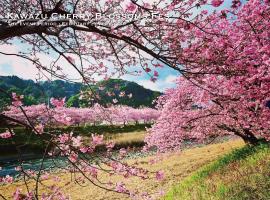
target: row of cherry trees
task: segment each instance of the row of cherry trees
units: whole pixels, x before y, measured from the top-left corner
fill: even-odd
[[[52,125],[56,126],[67,125],[96,125],[100,124],[121,125],[125,125],[129,123],[152,123],[159,117],[159,113],[156,109],[148,108],[144,108],[136,109],[131,107],[125,106],[113,106],[106,108],[96,103],[93,107],[87,108],[68,108],[63,106],[64,102],[61,100],[52,99],[51,102],[56,106],[52,108],[48,108],[45,104],[35,105],[23,107],[24,113],[19,110],[21,109],[15,106],[11,106],[4,114],[9,117],[14,118],[20,121],[25,123],[29,120],[33,123],[43,125]]]
[[[36,134],[42,141],[48,143],[43,156],[42,164],[46,156],[53,160],[53,167],[58,168],[57,157],[67,157],[67,163],[61,167],[61,173],[72,173],[76,183],[82,185],[87,181],[96,186],[107,190],[128,195],[133,198],[144,197],[150,197],[150,194],[145,193],[135,190],[130,190],[123,181],[113,182],[109,180],[105,182],[100,180],[100,176],[107,175],[111,176],[116,175],[124,178],[137,177],[143,180],[153,178],[159,181],[163,180],[165,174],[161,171],[153,172],[139,167],[137,162],[127,164],[125,160],[128,152],[125,148],[120,149],[117,155],[113,155],[114,141],[105,141],[103,135],[99,135],[92,133],[91,137],[86,141],[80,136],[74,136],[72,132],[68,133],[62,133],[45,130],[45,126],[52,128],[58,126],[80,124],[96,124],[100,123],[121,125],[129,123],[151,123],[156,120],[159,114],[157,110],[149,108],[136,109],[128,106],[116,106],[105,108],[97,104],[91,108],[65,108],[65,98],[61,99],[51,99],[52,108],[47,107],[45,104],[24,107],[22,101],[24,97],[15,93],[11,93],[12,105],[3,114],[11,119],[16,119],[10,125],[18,124],[23,125],[33,130],[33,134]],[[25,193],[19,186],[9,197],[16,200],[27,199],[39,199],[46,200],[53,199],[57,200],[59,199],[66,200],[70,199],[70,195],[64,193],[57,183],[62,178],[41,165],[39,170],[26,170],[20,157],[21,162],[14,168],[18,173],[17,178],[24,180],[25,185],[28,191]],[[98,156],[100,163],[96,164],[92,162],[93,157],[90,156],[95,152],[95,148],[102,144],[107,150]],[[15,134],[11,126],[8,126],[7,130],[0,134],[0,139],[8,140],[12,140]],[[13,176],[7,175],[0,178],[0,184],[2,188],[4,185],[13,184],[15,180]],[[48,193],[43,192],[40,195],[38,190],[29,190],[29,182],[33,182],[48,191]],[[53,180],[52,185],[41,184],[47,180]],[[18,156],[22,155],[18,146]],[[67,182],[66,186],[73,182]],[[2,195],[0,197],[7,198]]]

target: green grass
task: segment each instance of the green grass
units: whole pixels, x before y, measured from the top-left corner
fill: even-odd
[[[205,166],[175,186],[168,192],[164,198],[166,200],[240,200],[266,200],[270,199],[270,145],[262,142],[260,145],[254,146],[248,146],[238,149],[210,164]]]

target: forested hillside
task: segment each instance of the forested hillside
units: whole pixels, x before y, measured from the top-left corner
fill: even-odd
[[[94,91],[95,95],[100,96],[100,100],[94,100],[99,101],[98,103],[105,105],[111,103],[113,99],[117,99],[117,103],[134,107],[138,107],[142,106],[153,107],[152,101],[162,93],[147,89],[140,85],[136,83],[123,80],[119,79],[111,79],[97,83],[96,85],[92,85],[91,89],[85,86],[80,83],[73,83],[65,81],[60,80],[48,81],[44,81],[37,84],[32,80],[25,80],[20,78],[16,76],[0,76],[0,89],[1,89],[9,93],[15,92],[18,94],[24,95],[24,105],[33,105],[43,103],[48,103],[50,98],[61,98],[66,97],[67,102],[67,106],[74,107],[87,107],[96,102],[90,101],[86,98],[80,98],[82,93],[87,94],[91,93],[89,91]],[[5,94],[1,93],[0,96],[0,107],[2,108],[10,104],[10,101]]]

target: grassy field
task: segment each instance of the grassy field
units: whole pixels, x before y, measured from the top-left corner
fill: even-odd
[[[135,178],[124,180],[129,187],[130,188],[136,188],[141,191],[154,192],[158,191],[161,189],[165,191],[169,191],[172,186],[181,181],[192,174],[196,170],[209,163],[215,160],[221,156],[232,151],[234,149],[243,147],[244,143],[240,140],[232,140],[226,142],[199,147],[185,150],[181,152],[169,154],[164,154],[162,160],[152,165],[147,164],[153,157],[148,157],[137,159],[141,166],[149,169],[153,171],[161,170],[165,171],[166,176],[164,180],[160,182],[158,182],[152,179],[150,180],[142,181],[141,179]],[[57,182],[59,186],[63,186],[63,190],[71,194],[72,199],[77,200],[87,200],[85,199],[94,200],[121,200],[128,199],[126,196],[112,192],[108,192],[102,189],[98,188],[94,186],[89,183],[85,183],[87,187],[83,187],[73,182],[70,184],[65,186],[64,183],[68,181],[72,180],[70,175],[66,174],[62,174],[61,177],[62,181]],[[18,182],[12,185],[6,186],[1,186],[0,190],[2,195],[9,196],[14,192],[17,186],[21,186],[24,184],[22,182]],[[120,180],[120,177],[109,177],[101,173],[100,178],[106,180],[111,179],[112,181],[116,181]],[[51,181],[44,181],[43,184],[47,185],[51,184]],[[134,160],[130,160],[127,162],[134,162]]]
[[[133,132],[129,133],[130,132],[125,133],[121,133],[112,135],[110,134],[105,134],[106,141],[107,140],[113,140],[118,143],[120,144],[121,143],[138,142],[142,142],[144,140],[145,134],[147,132],[143,131],[135,131],[137,132]]]
[[[204,167],[187,178],[182,181],[178,185],[174,186],[164,199],[167,200],[178,200],[182,199],[187,200],[244,200],[270,200],[270,149],[269,144],[262,144],[255,147],[246,146],[231,153]]]
[[[126,126],[112,125],[83,126],[55,128],[52,130],[55,134],[64,133],[68,133],[72,131],[75,135],[80,135],[86,138],[91,137],[91,134],[102,134],[108,139],[112,138],[115,139],[120,139],[117,147],[119,148],[126,147],[131,145],[135,147],[143,146],[143,134],[145,131],[145,127],[150,127],[150,124],[131,124]],[[15,146],[23,145],[22,149],[21,147],[22,152],[31,153],[42,154],[47,145],[45,141],[49,141],[50,137],[43,135],[37,135],[32,133],[31,131],[21,127],[14,127],[13,129],[15,134],[12,138],[4,140],[0,140],[0,156],[1,157],[17,154]],[[6,129],[0,127],[0,133],[5,131]]]

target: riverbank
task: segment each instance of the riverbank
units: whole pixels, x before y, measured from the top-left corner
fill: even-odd
[[[141,132],[145,133],[146,128],[150,128],[151,124],[129,124],[124,126],[122,125],[100,125],[92,126],[94,125],[82,126],[59,127],[49,128],[51,129],[45,128],[45,131],[49,131],[53,134],[68,133],[73,132],[73,135],[79,135],[86,138],[90,138],[92,134],[104,135],[105,139],[120,139],[118,149],[132,145],[140,147],[144,145],[143,140],[144,134],[136,134]],[[22,127],[12,127],[14,134],[12,138],[4,139],[6,140],[0,139],[0,166],[2,157],[7,162],[6,158],[11,157],[18,154],[18,146],[22,155],[22,156],[27,155],[34,154],[41,157],[48,143],[44,141],[50,141],[51,136],[45,134],[41,135],[37,135],[33,133],[29,130]],[[0,127],[0,133],[5,131],[6,129]],[[124,134],[127,139],[122,138]]]
[[[15,169],[19,164],[18,160],[23,160],[23,165],[25,170],[38,170],[42,162],[45,169],[55,170],[53,166],[55,161],[60,161],[61,165],[65,165],[66,159],[60,157],[56,159],[51,159],[48,157],[46,157],[43,162],[42,156],[43,156],[40,152],[34,153],[25,153],[21,155],[15,154],[11,154],[7,152],[5,155],[0,156],[0,166],[3,168],[0,171],[0,177],[8,175],[15,176],[19,173]],[[125,148],[130,147],[135,148],[130,153],[129,158],[133,158],[142,156],[140,149],[144,144],[144,139],[146,132],[144,131],[135,131],[131,132],[121,133],[110,134],[108,133],[104,135],[106,141],[113,141],[116,143],[115,146],[114,151],[118,151],[121,148]],[[89,136],[84,136],[84,140],[89,140]],[[106,148],[100,147],[98,151],[102,151]]]
[[[152,171],[164,170],[166,176],[164,180],[160,182],[149,180],[141,181],[141,179],[135,178],[123,180],[130,188],[136,188],[140,191],[152,192],[156,192],[160,190],[168,191],[172,186],[198,169],[225,154],[237,148],[243,147],[244,145],[243,141],[239,139],[235,140],[232,140],[220,143],[187,149],[180,152],[168,154],[164,154],[162,160],[151,165],[148,162],[154,157],[150,156],[138,159],[139,165]],[[60,174],[61,180],[58,184],[63,187],[64,191],[70,194],[72,199],[77,200],[93,199],[94,200],[119,200],[128,199],[125,195],[109,192],[91,185],[91,183],[87,183],[87,187],[82,187],[73,182],[65,186],[64,183],[70,181],[70,174]],[[16,187],[21,186],[23,187],[23,183],[20,181],[11,185],[1,186],[1,192],[10,198],[12,193],[15,191]],[[100,178],[104,180],[110,178],[113,182],[121,179],[118,177],[109,177],[102,173]],[[51,180],[42,182],[47,185],[52,184]],[[131,158],[128,162],[135,162]],[[30,188],[31,184],[29,184]]]

